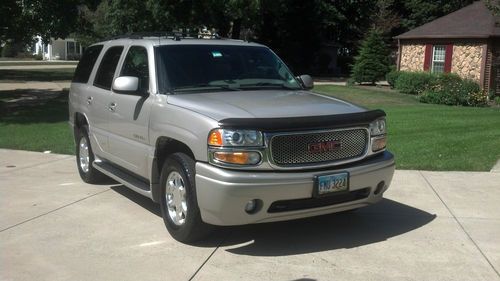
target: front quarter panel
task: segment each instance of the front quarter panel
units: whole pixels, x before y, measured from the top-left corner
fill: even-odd
[[[174,105],[168,104],[168,95],[157,95],[151,112],[150,125],[150,135],[151,145],[155,147],[157,140],[161,137],[168,137],[184,143],[190,148],[194,155],[196,160],[205,162],[208,161],[207,156],[207,138],[210,130],[217,127],[218,123],[216,120],[190,110],[180,107]]]

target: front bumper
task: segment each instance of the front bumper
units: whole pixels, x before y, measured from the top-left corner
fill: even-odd
[[[239,225],[296,219],[332,213],[366,206],[382,200],[382,195],[389,186],[392,179],[395,167],[394,157],[391,153],[386,151],[380,155],[342,167],[302,172],[297,171],[289,172],[238,171],[219,168],[203,162],[196,162],[196,180],[197,198],[203,222],[215,225]],[[351,196],[344,196],[328,201],[313,198],[314,176],[349,171],[349,188]],[[258,211],[249,215],[244,209],[247,202],[253,199],[259,199],[262,203]],[[382,180],[385,184],[381,191],[375,195],[376,187]],[[291,210],[276,211],[275,207],[280,208],[280,201],[282,206],[292,206]]]

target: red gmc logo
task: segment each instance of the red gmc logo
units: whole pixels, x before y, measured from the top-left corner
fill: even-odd
[[[308,151],[311,153],[320,153],[334,151],[339,150],[341,147],[341,142],[337,140],[333,140],[331,141],[322,142],[316,143],[312,143],[308,144]]]

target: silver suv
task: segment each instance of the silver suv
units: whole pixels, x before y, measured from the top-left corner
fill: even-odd
[[[147,37],[131,36],[97,43],[87,48],[76,70],[69,94],[70,123],[75,135],[77,166],[82,179],[88,183],[97,183],[107,176],[160,204],[166,228],[176,240],[190,242],[201,238],[215,225],[239,225],[296,219],[356,209],[379,201],[391,182],[395,167],[393,155],[386,150],[386,128],[385,113],[380,110],[369,110],[338,99],[312,92],[313,82],[309,75],[295,77],[279,57],[265,46],[249,42],[221,39],[198,39],[175,36]]]

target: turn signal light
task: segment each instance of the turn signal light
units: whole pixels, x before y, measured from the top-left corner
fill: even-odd
[[[381,137],[378,137],[372,138],[372,151],[374,152],[379,151],[385,148],[387,143],[387,139],[385,135]]]
[[[231,164],[244,165],[254,165],[258,164],[261,160],[261,155],[257,152],[225,152],[219,151],[221,152],[213,152],[213,156],[215,160],[222,162]]]
[[[210,134],[208,140],[208,144],[212,146],[222,146],[223,144],[222,136],[221,135],[221,131],[219,130],[212,130]]]

